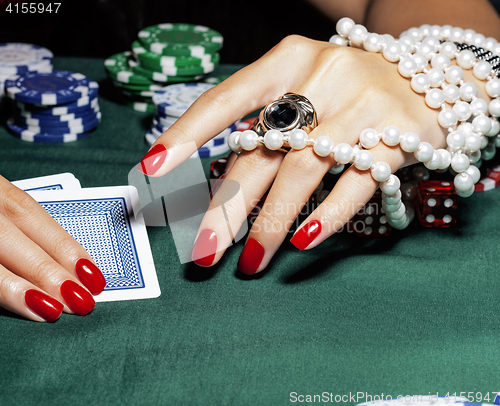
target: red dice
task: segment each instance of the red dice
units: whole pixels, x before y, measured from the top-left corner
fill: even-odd
[[[382,206],[381,192],[377,191],[370,201],[367,202],[363,208],[358,211],[347,224],[347,230],[358,237],[376,237],[389,236],[392,231],[392,227],[387,222],[385,214],[385,210]]]
[[[429,180],[425,181],[420,181],[418,185],[417,215],[420,225],[425,227],[446,228],[455,226],[457,222],[458,195],[456,194],[454,185],[452,181],[440,181]]]

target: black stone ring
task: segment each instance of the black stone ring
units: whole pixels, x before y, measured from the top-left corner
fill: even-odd
[[[314,108],[310,101],[305,97],[294,93],[286,93],[277,100],[269,104],[260,112],[259,116],[253,124],[252,129],[260,136],[264,136],[267,131],[272,130],[279,130],[285,135],[295,129],[301,129],[309,134],[317,125],[317,116]]]

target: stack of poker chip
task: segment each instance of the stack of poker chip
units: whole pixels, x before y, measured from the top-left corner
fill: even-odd
[[[45,48],[36,45],[21,43],[0,43],[0,98],[4,97],[4,83],[10,76],[22,74],[29,72],[51,72],[53,55],[51,51]]]
[[[105,61],[105,67],[109,76],[114,80],[114,85],[121,91],[127,105],[136,110],[148,112],[153,112],[152,93],[169,83],[183,83],[196,81],[202,79],[219,65],[220,57],[218,51],[222,48],[223,38],[221,34],[212,29],[198,25],[169,23],[150,26],[138,32],[138,39],[132,43],[132,51],[123,52],[112,56]]]
[[[149,145],[152,145],[158,138],[165,131],[184,113],[199,96],[214,86],[213,84],[199,83],[182,83],[167,86],[154,93],[153,100],[155,112],[150,131],[146,133],[145,138]],[[236,125],[232,125],[202,146],[192,157],[211,157],[223,154],[229,151],[227,140],[232,131],[236,131]]]
[[[7,121],[8,128],[13,135],[25,141],[36,142],[69,142],[83,138],[96,128],[100,122],[101,116],[98,103],[98,91],[99,87],[97,83],[81,74],[68,71],[56,70],[49,73],[28,72],[22,75],[13,76],[5,81],[5,90],[8,97],[14,100],[13,107],[13,115]]]

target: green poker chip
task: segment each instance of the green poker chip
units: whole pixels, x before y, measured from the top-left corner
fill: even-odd
[[[122,94],[123,94],[129,97],[136,98],[140,97],[145,98],[152,98],[155,92],[153,91],[128,91],[124,89],[122,90]]]
[[[154,83],[151,79],[137,73],[133,72],[128,63],[133,60],[132,56],[132,52],[128,51],[113,55],[104,61],[104,65],[108,75],[115,80],[122,83],[132,84],[153,85]]]
[[[170,67],[166,66],[161,67],[148,64],[144,62],[140,62],[139,65],[143,68],[149,71],[161,73],[165,75],[174,76],[192,76],[210,73],[217,67],[220,61],[220,56],[218,53],[214,55],[213,63],[209,63],[197,66]]]
[[[223,38],[221,34],[215,30],[204,26],[179,23],[167,23],[148,27],[140,31],[138,35],[139,40],[145,49],[157,54],[171,56],[192,56],[201,58],[204,54],[213,54],[222,48]]]
[[[178,83],[195,81],[203,78],[203,75],[187,76],[174,76],[168,75],[161,73],[148,70],[141,66],[137,63],[133,61],[129,61],[129,66],[131,67],[132,71],[139,75],[145,76],[146,77],[153,81],[164,83]]]
[[[152,103],[138,102],[128,102],[124,104],[130,108],[136,111],[150,113],[154,113],[155,111],[154,104]]]
[[[136,58],[140,63],[155,67],[173,67],[196,66],[205,65],[209,63],[213,63],[213,60],[216,54],[205,54],[201,57],[189,56],[168,56],[162,55],[146,50],[139,41],[134,41],[132,44],[132,50],[136,57]]]

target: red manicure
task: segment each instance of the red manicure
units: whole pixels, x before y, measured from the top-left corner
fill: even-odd
[[[76,273],[78,277],[82,283],[92,294],[96,295],[102,292],[106,285],[106,281],[101,271],[97,266],[87,259],[82,258],[77,261],[76,266]]]
[[[241,254],[237,265],[239,270],[244,273],[248,275],[254,275],[260,265],[264,255],[265,251],[262,245],[256,239],[250,238],[247,242]]]
[[[201,232],[193,247],[192,256],[193,261],[198,265],[208,267],[213,263],[217,249],[217,237],[216,233],[208,229],[206,229],[201,231]]]
[[[157,144],[144,156],[138,168],[139,171],[146,175],[150,176],[155,174],[163,164],[167,156],[167,150],[165,146],[161,144]]]
[[[322,228],[321,223],[317,220],[313,220],[308,223],[296,232],[294,236],[292,237],[290,241],[294,246],[300,250],[303,250],[309,246],[313,241],[320,233]]]
[[[95,306],[95,302],[91,294],[79,285],[71,280],[66,280],[61,286],[60,290],[63,298],[70,309],[76,314],[83,316],[91,312]]]
[[[63,310],[64,306],[60,302],[41,291],[33,289],[30,289],[25,292],[25,302],[29,309],[30,309],[36,314],[45,320],[49,322],[53,322],[57,320],[60,316]]]

